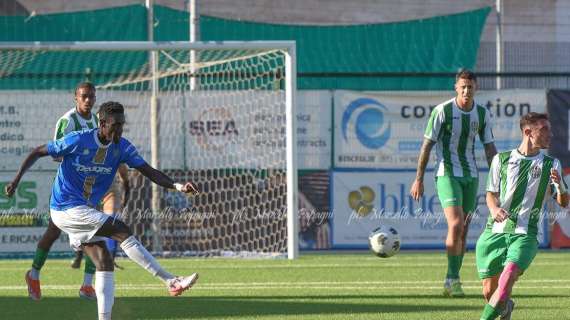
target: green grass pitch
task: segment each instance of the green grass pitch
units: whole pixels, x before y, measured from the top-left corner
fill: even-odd
[[[299,260],[248,260],[213,258],[174,259],[160,260],[164,267],[177,274],[188,274],[195,271],[200,272],[200,279],[194,288],[180,297],[169,297],[162,283],[128,260],[122,259],[118,261],[126,270],[116,270],[116,296],[112,319],[378,319],[434,320],[461,319],[478,319],[484,304],[479,281],[476,276],[473,253],[467,253],[461,275],[467,297],[460,299],[444,298],[441,293],[447,261],[443,252],[418,253],[402,252],[397,256],[387,259],[377,258],[367,253],[357,254],[303,254]],[[0,319],[96,319],[96,302],[79,300],[77,293],[82,277],[82,271],[69,269],[69,260],[48,259],[42,271],[43,299],[37,303],[28,299],[23,275],[31,264],[31,260],[0,260]],[[516,285],[513,297],[517,303],[512,319],[570,319],[570,252],[540,252],[531,267]]]

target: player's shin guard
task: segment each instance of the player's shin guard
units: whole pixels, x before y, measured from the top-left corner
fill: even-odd
[[[159,264],[156,260],[144,247],[134,236],[130,236],[130,237],[123,241],[120,246],[127,256],[132,260],[155,276],[156,276],[165,282],[175,277],[173,275],[165,271]]]
[[[111,320],[112,307],[114,303],[114,272],[104,271],[97,271],[95,276],[96,278],[95,289],[97,297],[98,312],[99,316],[99,320]]]

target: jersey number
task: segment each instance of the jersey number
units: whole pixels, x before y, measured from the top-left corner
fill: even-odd
[[[85,180],[83,188],[83,197],[88,201],[91,196],[92,192],[94,183],[95,183],[96,177],[97,176],[88,176]]]

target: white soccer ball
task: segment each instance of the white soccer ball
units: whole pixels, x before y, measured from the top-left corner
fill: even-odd
[[[371,251],[377,256],[383,258],[387,258],[392,256],[399,252],[400,248],[400,237],[398,232],[395,228],[387,226],[382,225],[371,232],[369,236],[369,246]]]

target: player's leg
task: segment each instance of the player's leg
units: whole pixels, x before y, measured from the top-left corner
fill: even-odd
[[[116,212],[121,209],[118,203],[117,188],[114,186],[112,186],[107,194],[103,197],[102,202],[102,208],[104,213],[110,216],[114,219],[116,218]],[[111,238],[107,238],[105,241],[108,249],[112,257],[115,258],[118,247],[117,245],[117,241]],[[112,183],[115,184],[115,182]]]
[[[461,269],[464,255],[466,251],[467,238],[470,224],[473,215],[477,207],[477,196],[479,184],[478,178],[466,177],[464,178],[458,178],[461,184],[463,195],[463,202],[462,206],[464,214],[463,232],[461,237],[462,241],[462,247],[460,264],[459,268]]]
[[[538,251],[538,242],[535,236],[522,234],[509,235],[510,241],[506,259],[506,264],[500,276],[497,290],[490,299],[489,304],[501,310],[500,320],[510,320],[512,312],[514,308],[514,302],[511,298],[512,289],[515,283],[524,272],[530,265],[534,259]]]
[[[455,177],[439,176],[436,181],[437,193],[447,221],[448,229],[446,240],[446,248],[448,260],[448,265],[446,277],[444,284],[444,295],[448,296],[459,297],[464,296],[459,279],[459,273],[461,265],[463,250],[462,240],[464,224],[464,217],[462,205],[463,201],[463,193],[459,182]]]
[[[113,260],[103,241],[99,241],[91,243],[85,243],[81,245],[86,255],[90,257],[96,267],[96,274],[95,272],[96,282],[95,289],[97,297],[99,320],[104,320],[111,319],[112,307],[114,303],[114,271]]]
[[[111,237],[119,242],[120,246],[127,256],[132,260],[152,274],[160,279],[167,285],[170,295],[177,296],[181,294],[192,286],[198,280],[198,274],[195,273],[187,277],[176,277],[162,268],[158,262],[144,247],[134,236],[128,226],[120,220],[116,219],[108,219],[99,229],[96,234],[98,236],[107,237]]]
[[[82,285],[79,290],[79,294],[80,298],[91,300],[97,300],[96,291],[93,287],[93,281],[96,274],[96,266],[92,260],[89,255],[85,255],[85,259],[84,274],[83,281]]]
[[[81,262],[83,258],[83,251],[79,250],[77,251],[75,251],[75,255],[70,266],[74,269],[79,269],[81,266]]]
[[[482,281],[484,298],[487,303],[485,306],[482,317],[497,316],[501,313],[488,306],[488,303],[498,286],[499,277],[503,269],[503,263],[506,261],[507,249],[506,235],[502,234],[494,234],[489,230],[486,229],[480,236],[476,245],[476,264],[479,277]]]
[[[28,289],[28,295],[33,300],[37,300],[41,299],[41,290],[39,278],[40,276],[40,272],[47,258],[52,245],[59,237],[62,231],[49,219],[48,226],[42,237],[38,243],[31,269],[26,272],[26,277],[25,277]]]

